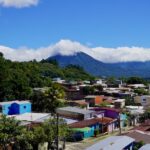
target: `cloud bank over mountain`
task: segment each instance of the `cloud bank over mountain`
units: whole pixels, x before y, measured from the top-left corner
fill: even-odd
[[[87,54],[100,61],[109,63],[122,62],[140,61],[144,62],[145,61],[150,61],[150,48],[136,47],[122,47],[112,48],[96,47],[92,48],[75,41],[67,40],[63,40],[65,39],[59,41],[59,42],[55,44],[51,44],[51,45],[47,47],[43,47],[36,49],[25,48],[21,48],[15,49],[11,48],[1,45],[0,48],[0,52],[2,52],[3,53],[5,58],[10,59],[13,61],[27,61],[35,59],[39,61],[43,59],[45,59],[51,56],[54,56],[58,54],[65,55],[65,56],[74,55],[78,52],[83,52]]]
[[[4,7],[10,7],[21,8],[25,7],[34,6],[38,4],[39,2],[39,0],[0,0],[0,5],[2,5]]]

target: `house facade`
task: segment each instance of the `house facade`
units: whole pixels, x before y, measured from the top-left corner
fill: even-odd
[[[11,101],[9,102],[0,102],[1,113],[5,115],[13,115],[27,113],[31,112],[31,103],[28,101]]]
[[[87,118],[92,118],[94,115],[95,114],[94,111],[83,109],[82,109],[78,107],[71,107],[67,106],[69,107],[65,107],[59,108],[57,109],[57,113],[61,116],[74,119],[80,120],[89,119]]]
[[[102,103],[103,101],[104,96],[102,94],[102,96],[88,95],[90,96],[86,96],[85,99],[86,102],[89,103],[89,106],[92,107],[96,105],[98,105]]]
[[[97,107],[90,109],[93,110],[97,112],[102,112],[103,110],[104,114],[104,117],[113,118],[111,119],[116,119],[117,121],[115,124],[116,129],[119,125],[118,121],[119,122],[120,121],[121,128],[122,127],[124,127],[126,123],[127,117],[127,115],[122,113],[117,109],[105,107]]]

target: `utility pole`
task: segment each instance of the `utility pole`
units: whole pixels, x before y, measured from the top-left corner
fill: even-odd
[[[101,127],[102,131],[102,135],[103,133],[103,120],[104,114],[102,112],[102,125]]]
[[[57,146],[57,150],[59,150],[59,114],[57,112],[57,137],[56,142]]]
[[[118,117],[119,127],[119,133],[121,136],[121,124],[120,113]]]

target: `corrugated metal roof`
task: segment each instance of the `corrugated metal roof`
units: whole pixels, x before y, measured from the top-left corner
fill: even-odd
[[[112,136],[110,137],[105,139],[97,143],[86,149],[87,150],[121,150],[127,146],[131,143],[134,142],[134,139],[127,136]]]
[[[139,150],[150,150],[150,144],[145,144],[147,145],[142,146]]]
[[[10,104],[10,105],[14,103],[20,104],[29,103],[31,102],[27,101],[22,101],[17,100],[13,101],[1,102],[0,103],[1,107],[2,105],[6,105]]]
[[[66,118],[64,117],[59,117],[65,120],[68,125],[73,123],[78,122],[78,120]]]
[[[16,101],[17,104],[21,104],[30,103],[29,101]]]
[[[0,102],[1,107],[2,105],[6,105],[10,104],[10,105],[15,102],[17,101],[9,101],[7,102]]]
[[[41,122],[47,118],[47,119],[50,118],[51,115],[47,113],[23,113],[25,114],[15,115],[11,115],[7,117],[13,117],[17,120],[23,121],[27,121],[32,122],[32,121],[36,122],[35,121],[37,122]]]
[[[112,122],[115,121],[114,119],[106,117],[102,117],[104,118],[95,118],[81,121],[70,124],[69,126],[73,128],[82,128],[96,124],[96,123],[107,124]]]
[[[59,114],[59,111],[63,111],[72,112],[83,114],[87,114],[94,113],[94,111],[82,109],[77,107],[61,107],[63,108],[58,108],[57,111]]]

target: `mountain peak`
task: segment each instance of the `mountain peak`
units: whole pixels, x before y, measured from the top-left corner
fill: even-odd
[[[60,66],[64,67],[71,64],[76,65],[78,65],[84,68],[88,73],[99,76],[114,76],[118,77],[125,76],[134,76],[149,77],[150,71],[150,62],[128,62],[118,63],[114,63],[108,64],[110,63],[104,63],[97,60],[87,54],[83,52],[75,51],[77,52],[72,53],[72,55],[63,55],[60,53],[54,56],[48,58],[47,60],[53,59],[57,60]]]
[[[80,47],[81,49],[81,44],[77,42],[73,42],[69,40],[61,40],[52,48],[54,48],[52,56],[60,55],[64,56],[68,56],[77,55],[75,54],[81,52]]]

